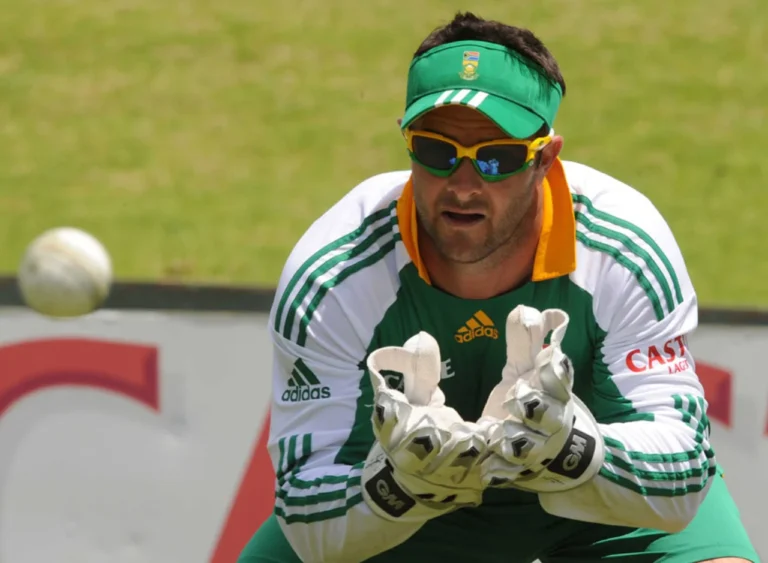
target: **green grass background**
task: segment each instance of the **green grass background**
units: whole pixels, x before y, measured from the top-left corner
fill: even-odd
[[[654,199],[678,237],[703,305],[768,306],[768,158],[768,2],[764,0],[548,0],[541,2],[489,0],[294,0],[286,3],[257,0],[0,0],[0,271],[13,273],[28,240],[53,225],[71,224],[91,231],[109,246],[119,278],[267,285],[274,285],[289,250],[306,227],[333,202],[366,176],[408,165],[395,122],[402,109],[406,73],[411,54],[424,36],[460,8],[534,29],[560,60],[569,88],[557,129],[566,139],[564,158],[585,162],[633,185]]]

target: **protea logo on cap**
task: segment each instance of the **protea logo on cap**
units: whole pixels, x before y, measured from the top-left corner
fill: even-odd
[[[480,53],[477,51],[464,51],[462,64],[463,70],[459,74],[460,77],[465,80],[476,80],[479,76],[477,70],[479,63]]]

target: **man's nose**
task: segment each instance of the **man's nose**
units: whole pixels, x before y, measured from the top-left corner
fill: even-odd
[[[468,158],[464,158],[456,171],[450,176],[448,184],[448,189],[455,193],[459,198],[470,198],[480,192],[483,186],[483,181],[477,172],[472,163]]]

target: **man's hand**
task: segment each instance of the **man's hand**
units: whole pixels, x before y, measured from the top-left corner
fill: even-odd
[[[509,314],[506,325],[507,361],[502,373],[502,380],[491,393],[479,423],[485,430],[492,455],[483,462],[483,484],[492,487],[511,487],[536,492],[553,492],[571,489],[593,478],[601,466],[604,456],[603,444],[597,423],[588,409],[572,392],[574,374],[572,364],[561,348],[569,320],[568,314],[558,309],[550,309],[540,312],[533,308],[520,305]],[[545,346],[546,336],[551,333],[549,346]]]
[[[440,354],[437,342],[428,333],[422,332],[411,338],[403,347],[387,347],[372,352],[367,361],[374,394],[374,405],[372,419],[374,433],[377,439],[367,459],[363,473],[363,495],[371,509],[384,518],[397,521],[425,521],[464,506],[475,506],[481,503],[483,490],[479,464],[487,455],[486,439],[478,425],[464,421],[454,409],[445,406],[445,398],[438,385],[440,380]],[[390,389],[382,374],[384,370],[403,374],[404,392]]]

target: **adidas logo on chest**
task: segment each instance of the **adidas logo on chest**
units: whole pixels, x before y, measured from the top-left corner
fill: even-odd
[[[495,340],[499,338],[499,332],[494,323],[483,310],[479,310],[457,330],[454,335],[454,339],[459,343],[467,343],[479,338],[489,338]]]

